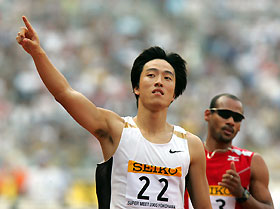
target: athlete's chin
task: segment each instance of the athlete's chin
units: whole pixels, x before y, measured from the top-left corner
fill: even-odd
[[[154,111],[158,111],[162,110],[166,108],[168,108],[169,105],[168,105],[164,103],[158,102],[154,102],[156,103],[152,103],[149,105],[150,109],[150,110]]]
[[[233,138],[234,137],[228,137],[224,136],[220,138],[220,142],[221,141],[225,143],[231,143]]]

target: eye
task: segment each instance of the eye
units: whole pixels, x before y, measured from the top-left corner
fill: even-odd
[[[172,81],[171,80],[173,79],[171,77],[167,76],[165,76],[164,79]]]
[[[155,75],[151,73],[146,75],[148,76],[146,77],[154,77]]]

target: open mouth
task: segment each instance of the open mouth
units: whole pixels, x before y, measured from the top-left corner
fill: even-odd
[[[164,95],[163,91],[160,89],[156,89],[152,91],[153,94],[157,94],[160,93],[158,94]]]

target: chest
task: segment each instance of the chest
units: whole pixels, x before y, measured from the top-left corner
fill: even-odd
[[[236,169],[236,171],[240,177],[242,185],[246,188],[250,181],[251,169],[250,171],[251,162],[250,157],[248,157],[241,155],[237,155],[233,153],[217,153],[211,158],[207,158],[206,156],[206,172],[209,184],[213,185],[217,185],[217,183],[221,181],[223,174],[225,174],[228,169],[229,171],[231,162],[234,162]]]
[[[117,150],[114,157],[118,157],[120,161],[125,162],[132,161],[149,166],[158,166],[173,169],[173,168],[182,167],[183,170],[186,171],[189,165],[189,152],[188,147],[187,140],[179,138],[174,135],[171,135],[167,143],[153,143],[146,139],[144,137],[140,131],[136,129],[128,129],[124,130]]]

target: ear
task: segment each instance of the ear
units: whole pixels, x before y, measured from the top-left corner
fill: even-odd
[[[209,121],[210,119],[211,111],[208,109],[207,108],[204,112],[204,117],[205,121]]]
[[[139,88],[140,87],[135,87],[133,92],[135,92],[133,93],[139,96],[140,95]]]

